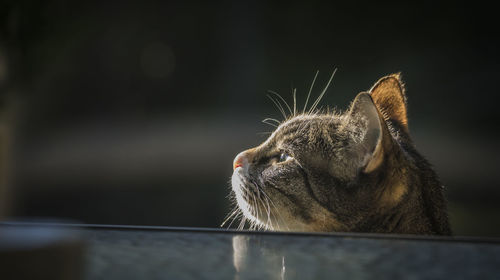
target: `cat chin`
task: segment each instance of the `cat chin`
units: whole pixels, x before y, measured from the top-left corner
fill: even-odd
[[[249,203],[244,198],[245,194],[244,194],[246,186],[245,187],[245,182],[243,178],[244,168],[236,168],[233,173],[231,180],[232,189],[235,195],[238,206],[243,213],[245,217],[249,219],[253,222],[258,222],[257,218],[252,214],[252,209]]]
[[[258,208],[258,204],[253,207],[244,197],[248,197],[248,193],[245,193],[248,188],[255,187],[248,184],[245,179],[246,174],[246,170],[243,168],[236,168],[233,173],[231,180],[231,186],[233,191],[235,195],[236,201],[239,208],[242,212],[244,216],[250,223],[250,229],[277,230],[276,225],[276,221],[269,220],[263,221],[257,217],[260,215],[258,213],[263,210]],[[264,213],[261,217],[267,217]]]

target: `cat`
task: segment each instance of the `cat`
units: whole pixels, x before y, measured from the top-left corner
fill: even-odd
[[[409,134],[405,88],[400,74],[392,74],[379,79],[369,91],[359,93],[345,112],[321,112],[315,108],[323,92],[309,112],[295,113],[296,109],[283,122],[279,123],[268,139],[258,146],[239,153],[234,160],[231,187],[237,206],[229,218],[242,214],[242,224],[249,220],[252,229],[263,229],[279,231],[323,232],[357,232],[450,235],[451,231],[448,219],[444,188],[428,162],[416,149]]]

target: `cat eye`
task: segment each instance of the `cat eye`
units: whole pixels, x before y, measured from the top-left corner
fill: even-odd
[[[292,158],[292,157],[287,154],[287,153],[284,152],[280,154],[279,161],[277,162],[284,162]]]

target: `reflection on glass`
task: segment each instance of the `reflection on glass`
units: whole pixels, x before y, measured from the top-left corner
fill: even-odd
[[[271,246],[270,243],[257,236],[237,235],[232,238],[233,248],[233,263],[236,270],[235,280],[248,279],[258,277],[262,279],[287,279],[285,276],[285,257],[278,248]]]
[[[368,279],[374,270],[382,272],[389,267],[393,267],[395,261],[399,264],[402,258],[407,258],[409,263],[414,258],[415,250],[422,250],[422,244],[415,243],[403,245],[402,243],[391,240],[352,239],[348,238],[328,238],[311,236],[307,237],[288,235],[288,236],[268,234],[258,235],[248,234],[239,234],[232,237],[233,257],[233,263],[236,273],[234,279],[238,280],[249,279],[330,279],[334,276],[340,279]],[[402,255],[391,259],[386,256],[392,256],[396,251]],[[402,246],[408,248],[407,252],[400,252]],[[427,244],[429,251],[436,244]]]

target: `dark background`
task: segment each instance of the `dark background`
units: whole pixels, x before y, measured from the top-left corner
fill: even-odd
[[[401,71],[408,88],[410,131],[418,148],[434,165],[446,186],[452,225],[456,234],[500,236],[500,192],[498,110],[499,42],[496,9],[476,2],[471,6],[454,3],[424,4],[349,1],[336,2],[308,1],[245,2],[235,1],[140,1],[0,1],[0,92],[3,120],[10,126],[9,182],[12,192],[11,215],[70,218],[89,223],[217,227],[231,207],[227,198],[233,158],[238,152],[261,143],[271,128],[259,122],[264,118],[280,116],[265,95],[267,90],[277,91],[290,101],[292,88],[297,88],[299,104],[303,104],[316,69],[320,71],[314,93],[318,94],[335,67],[338,71],[322,104],[344,109],[358,92],[369,89],[379,77]]]

